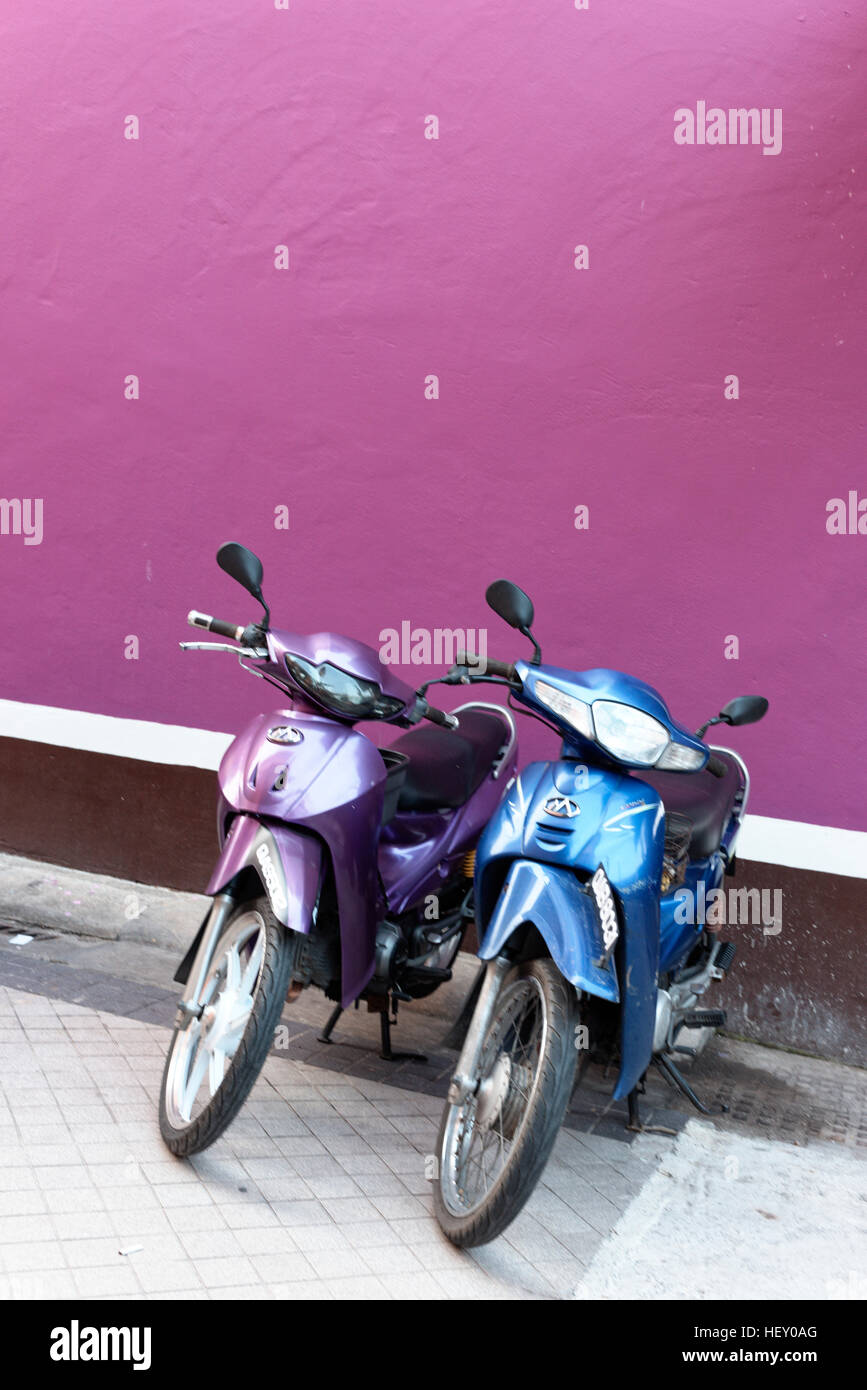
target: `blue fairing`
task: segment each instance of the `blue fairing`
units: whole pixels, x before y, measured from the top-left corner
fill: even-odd
[[[595,904],[589,892],[569,870],[517,858],[512,863],[485,934],[481,955],[486,959],[496,955],[517,928],[531,919],[541,930],[562,973],[577,987],[616,1003],[620,997],[614,959],[604,966],[599,963],[605,949]]]
[[[518,777],[480,839],[476,861],[476,897],[481,959],[493,958],[520,925],[531,922],[541,934],[557,967],[578,988],[621,1005],[621,1068],[614,1094],[617,1099],[629,1093],[645,1071],[651,1052],[656,1003],[660,934],[659,899],[664,840],[664,812],[655,790],[619,772],[563,759],[554,763],[532,763]],[[604,970],[593,965],[600,957],[600,934],[592,898],[580,882],[602,865],[618,898],[622,917],[622,938],[618,948],[620,987],[613,965]],[[547,799],[558,795],[576,802],[580,810],[571,818],[560,818],[544,811]]]
[[[701,936],[703,929],[703,913],[699,910],[689,914],[684,905],[684,896],[688,893],[697,909],[701,907],[700,887],[703,883],[706,894],[719,886],[723,879],[725,866],[722,855],[716,853],[708,858],[689,863],[683,884],[662,897],[660,903],[660,954],[659,969],[661,974],[679,967]],[[700,919],[690,921],[690,915]]]

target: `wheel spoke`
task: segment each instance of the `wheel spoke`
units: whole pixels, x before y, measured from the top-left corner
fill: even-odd
[[[258,933],[254,941],[249,958],[241,975],[238,987],[241,993],[246,996],[251,996],[258,978],[264,954],[264,933]],[[252,1006],[252,996],[250,1001]]]
[[[226,1059],[226,1055],[221,1048],[216,1048],[210,1055],[208,1073],[209,1085],[211,1096],[215,1094],[224,1079]]]
[[[453,1126],[443,1153],[442,1187],[448,1206],[458,1214],[467,1214],[481,1206],[509,1163],[531,1102],[542,1057],[546,1022],[545,1003],[537,982],[525,978],[504,990],[484,1045],[479,1069],[480,1083],[476,1095],[454,1110]]]
[[[181,1116],[186,1122],[190,1122],[192,1115],[192,1108],[208,1067],[209,1055],[200,1040],[198,1048],[191,1064],[179,1107]]]

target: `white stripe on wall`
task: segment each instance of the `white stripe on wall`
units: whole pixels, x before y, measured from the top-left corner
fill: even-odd
[[[70,748],[131,758],[144,761],[216,770],[233,735],[191,728],[4,700],[0,700],[0,736],[29,740]]]
[[[0,700],[0,737],[10,737],[158,763],[216,769],[233,736],[205,730],[4,700]],[[747,814],[736,849],[741,859],[860,878],[867,877],[867,832]]]

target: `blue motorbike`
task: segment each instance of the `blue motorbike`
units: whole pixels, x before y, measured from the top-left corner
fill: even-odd
[[[750,777],[738,753],[702,742],[711,724],[743,725],[763,718],[769,702],[758,696],[739,697],[694,734],[675,722],[661,696],[646,683],[614,670],[572,671],[543,664],[532,630],[534,607],[524,591],[500,579],[485,594],[490,608],[533,643],[533,657],[513,665],[463,654],[445,680],[453,683],[483,680],[507,685],[512,702],[546,722],[563,741],[558,760],[532,763],[513,779],[477,847],[474,881],[475,915],[483,969],[449,1041],[461,1049],[440,1127],[435,1205],[440,1226],[455,1245],[475,1246],[493,1239],[515,1218],[540,1177],[562,1124],[576,1080],[591,1058],[615,1064],[614,1097],[627,1099],[630,1127],[639,1128],[638,1098],[652,1062],[701,1109],[708,1113],[676,1065],[674,1055],[695,1050],[683,1041],[724,1024],[725,1013],[699,1007],[702,994],[731,967],[736,948],[707,929],[704,905],[733,867],[736,838],[747,806]]]

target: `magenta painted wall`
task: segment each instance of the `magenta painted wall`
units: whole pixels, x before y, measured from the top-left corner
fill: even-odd
[[[0,535],[5,698],[223,729],[262,707],[267,692],[215,658],[182,657],[176,646],[190,605],[245,621],[253,609],[212,561],[217,543],[239,537],[261,552],[277,624],[343,630],[375,643],[384,626],[479,626],[486,582],[508,573],[533,593],[545,656],[560,665],[625,667],[661,688],[676,715],[694,726],[733,694],[758,690],[772,699],[768,722],[730,736],[752,761],[757,813],[865,829],[865,535],[828,535],[825,503],[867,487],[864,464],[863,150],[865,17],[853,7],[796,0],[601,3],[577,11],[572,0],[291,0],[288,13],[259,1],[5,2],[2,57],[4,497],[44,499],[43,543]],[[783,148],[677,146],[673,112],[697,103],[783,109]],[[491,654],[522,655],[522,643],[490,617]],[[536,754],[553,743],[528,722],[524,748]],[[726,635],[739,636],[740,661],[723,659]],[[140,660],[124,660],[126,635],[140,636]],[[274,530],[274,507],[289,507],[290,531]],[[590,506],[590,530],[574,529],[576,505]],[[140,377],[140,400],[123,398],[127,374]],[[590,269],[573,268],[575,245],[589,246]],[[289,245],[290,270],[274,269],[276,245]],[[739,376],[740,399],[724,399],[724,377]],[[440,399],[424,399],[426,375],[440,377]],[[140,118],[140,139],[123,137],[128,114]],[[427,115],[439,117],[439,140],[424,138]]]

